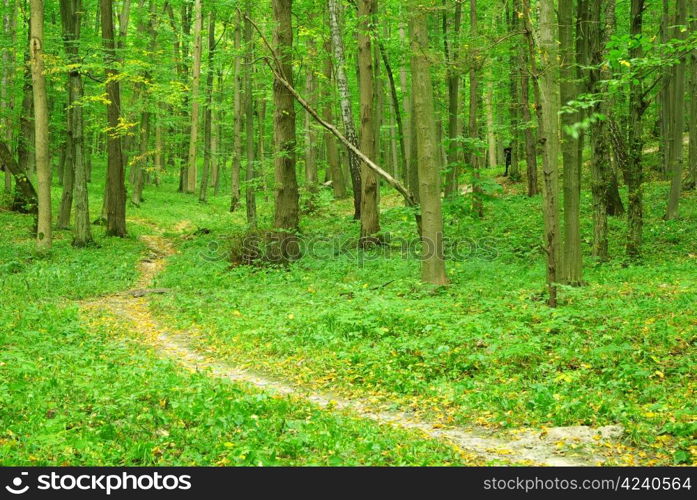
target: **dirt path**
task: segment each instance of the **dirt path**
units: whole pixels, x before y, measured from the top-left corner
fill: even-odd
[[[191,371],[206,371],[210,376],[248,384],[270,392],[299,398],[331,411],[340,411],[352,416],[369,419],[379,423],[417,431],[428,437],[444,441],[470,455],[476,456],[481,464],[493,462],[558,466],[597,465],[616,459],[616,450],[626,449],[616,441],[622,435],[622,428],[618,426],[595,428],[580,426],[539,429],[521,429],[510,431],[496,431],[483,427],[446,427],[439,423],[421,421],[406,413],[380,410],[363,400],[341,398],[327,393],[309,392],[303,388],[229,365],[192,348],[191,341],[196,332],[176,331],[162,324],[150,313],[148,296],[152,293],[163,293],[163,289],[151,289],[155,276],[166,266],[166,258],[176,252],[172,244],[157,227],[146,221],[137,221],[153,229],[153,234],[141,236],[150,251],[139,263],[139,276],[134,289],[81,303],[85,315],[93,311],[107,312],[134,333],[134,337]]]

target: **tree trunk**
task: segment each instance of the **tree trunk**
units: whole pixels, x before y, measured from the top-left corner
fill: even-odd
[[[296,174],[296,117],[293,94],[275,77],[273,86],[274,100],[274,133],[275,155],[275,198],[274,227],[291,231],[297,230],[299,222],[299,198]],[[293,42],[293,35],[291,15],[292,0],[273,0],[275,50],[280,60],[280,65],[278,69],[286,82],[293,86],[293,54],[292,50]]]
[[[324,136],[326,151],[327,162],[329,167],[333,191],[335,199],[342,199],[346,197],[346,190],[344,178],[340,162],[338,150],[335,138],[329,131],[325,131]],[[331,87],[332,77],[332,64],[330,55],[331,53],[331,42],[329,41],[324,47],[328,55],[325,61],[325,69],[324,73],[325,79],[325,83],[323,87],[324,117],[327,122],[334,123],[333,110],[333,103]]]
[[[305,180],[307,190],[312,194],[316,193],[318,189],[317,154],[317,134],[310,113],[306,112],[304,117],[305,119]],[[308,61],[306,69],[305,90],[309,104],[315,108],[317,104],[317,82],[315,77],[313,61],[317,59],[317,51],[314,41],[310,36],[306,43],[308,54]]]
[[[456,1],[453,18],[452,43],[450,43],[447,31],[447,12],[443,10],[443,27],[445,62],[447,66],[446,73],[446,81],[448,93],[447,155],[445,195],[450,198],[458,194],[458,181],[459,177],[458,156],[459,145],[457,139],[459,131],[458,122],[459,89],[460,73],[458,69],[459,41],[462,13],[462,1]]]
[[[246,16],[244,24],[245,63],[244,90],[245,127],[246,145],[246,174],[245,178],[246,182],[245,196],[246,206],[246,216],[249,227],[255,228],[257,224],[256,192],[254,163],[255,159],[254,108],[254,102],[252,92],[253,87],[252,82],[253,74],[252,67],[254,55],[253,52],[252,27],[249,18],[251,16],[252,4],[249,0],[245,4]]]
[[[7,144],[0,139],[0,166],[8,171],[14,176],[16,185],[19,195],[15,200],[21,200],[20,204],[15,201],[12,207],[13,210],[24,213],[38,214],[38,199],[36,191],[28,176],[26,171],[22,169],[20,165],[14,161],[14,159]]]
[[[208,64],[205,93],[206,91],[204,118],[204,161],[199,192],[199,201],[203,203],[207,202],[209,178],[210,172],[212,168],[213,149],[212,145],[213,139],[212,133],[213,123],[213,101],[212,96],[214,84],[214,78],[215,70],[214,66],[215,48],[215,35],[216,13],[215,4],[211,4],[209,13],[208,34]]]
[[[372,27],[376,21],[377,0],[358,0],[358,54],[360,101],[360,150],[371,159],[376,160],[376,133],[374,107],[376,107],[373,57],[371,39]],[[376,175],[367,165],[361,163],[361,206],[360,210],[361,222],[361,232],[360,236],[362,244],[373,241],[380,230],[379,220],[378,191],[379,186]]]
[[[580,231],[580,162],[578,140],[570,134],[570,130],[579,119],[579,113],[566,111],[561,114],[562,127],[561,144],[563,161],[564,217],[564,248],[559,276],[559,282],[576,286],[582,284],[582,261]],[[568,106],[569,102],[575,100],[577,96],[576,69],[573,21],[573,0],[560,0],[558,11],[559,33],[560,81],[560,101],[563,106]]]
[[[540,0],[540,13],[538,39],[538,49],[542,68],[538,79],[542,120],[540,130],[540,138],[544,146],[543,151],[544,246],[547,257],[547,280],[549,291],[549,305],[554,308],[557,304],[557,283],[560,252],[559,223],[559,184],[558,159],[560,147],[559,134],[559,112],[560,106],[559,67],[557,46],[556,23],[554,8],[554,0]]]
[[[109,129],[107,133],[107,150],[108,154],[106,208],[107,214],[107,236],[126,237],[124,168],[122,158],[121,139],[117,132],[120,120],[120,88],[116,63],[116,56],[113,19],[113,7],[112,0],[100,0],[102,36],[105,52],[105,63],[106,89],[108,101],[107,108],[107,120]]]
[[[358,140],[354,124],[347,78],[346,74],[343,41],[339,21],[340,9],[338,0],[328,0],[328,6],[332,45],[335,62],[335,75],[339,96],[343,123],[346,137],[352,145],[357,146]],[[362,190],[360,161],[352,151],[348,149],[349,169],[353,189],[354,203],[354,219],[360,220],[361,216],[361,194]]]
[[[687,186],[690,189],[697,189],[697,48],[689,55],[689,86],[690,104],[688,128],[689,132],[689,149],[688,162],[689,174]],[[691,2],[691,8],[690,17],[692,20],[690,24],[690,29],[693,33],[697,32],[697,2]]]
[[[475,60],[471,65],[469,73],[469,117],[468,132],[471,139],[479,139],[478,111],[478,64]],[[481,159],[478,152],[473,148],[470,157],[470,163],[472,170],[472,180],[473,188],[472,205],[474,214],[478,217],[483,217],[483,195],[480,180],[480,167]],[[477,16],[477,5],[476,0],[470,0],[470,37],[474,40],[478,37]]]
[[[233,117],[234,121],[233,132],[233,150],[231,172],[231,197],[230,212],[234,212],[237,208],[241,197],[240,188],[240,179],[242,148],[242,142],[241,138],[243,118],[243,113],[241,96],[242,92],[242,56],[240,55],[242,30],[241,20],[234,33],[235,60],[234,67],[233,94]]]
[[[527,183],[527,195],[531,197],[539,194],[536,136],[530,111],[529,82],[529,73],[532,69],[529,63],[530,55],[529,48],[520,43],[519,50],[520,86],[521,113],[525,142],[526,169]],[[521,5],[521,15],[524,20],[524,25],[526,32],[528,28],[527,24],[529,20],[529,5],[528,0],[522,0]]]
[[[408,83],[406,65],[400,66],[400,85],[401,85],[405,117],[403,134],[404,140],[404,157],[403,161],[404,169],[402,180],[407,183],[411,177],[409,170],[411,163],[411,155],[413,150],[412,143],[413,136],[412,129],[412,124],[413,120],[412,113],[412,100],[408,92]],[[407,42],[404,24],[400,24],[399,29],[400,42],[406,47]],[[411,190],[418,197],[418,184]]]
[[[671,185],[666,216],[668,220],[677,218],[679,214],[679,204],[682,188],[684,115],[686,56],[682,56],[679,62],[672,69],[672,77],[673,83],[671,91],[672,105],[671,127],[672,143],[669,153],[669,172],[671,176]],[[686,0],[676,0],[674,23],[672,38],[678,40],[685,40],[688,31],[684,29],[687,17],[687,9]]]
[[[30,4],[31,12],[30,28],[31,34],[30,51],[34,104],[36,166],[38,178],[38,213],[37,236],[37,250],[46,251],[50,250],[52,243],[51,191],[51,172],[49,152],[48,119],[48,108],[44,61],[43,37],[44,31],[44,5],[43,0],[31,0]]]
[[[4,117],[5,137],[0,137],[0,140],[5,139],[9,145],[12,143],[13,129],[12,120],[12,116],[14,108],[14,96],[11,91],[14,85],[12,81],[15,73],[15,51],[14,47],[16,42],[16,7],[15,0],[3,0],[3,6],[5,10],[3,18],[3,28],[8,35],[9,39],[9,47],[2,49],[2,66],[1,70],[2,74],[0,84],[0,117]],[[9,195],[12,189],[12,174],[7,166],[5,169],[5,193]]]
[[[198,133],[200,109],[199,97],[201,68],[202,46],[202,0],[194,0],[194,25],[193,38],[194,42],[192,75],[191,86],[191,125],[189,139],[189,146],[185,192],[190,193],[195,193],[197,174],[197,153]]]
[[[629,116],[629,129],[628,134],[629,156],[625,176],[628,189],[628,229],[626,250],[629,257],[634,258],[639,256],[642,239],[643,221],[643,195],[642,191],[643,175],[642,159],[643,149],[643,125],[642,121],[646,106],[643,95],[644,91],[642,81],[639,77],[630,81]],[[630,21],[630,35],[637,39],[642,36],[643,26],[643,15],[645,8],[645,0],[631,0]],[[642,44],[634,44],[630,46],[629,53],[631,59],[639,59],[643,57]]]
[[[415,118],[419,176],[419,188],[421,204],[422,281],[438,285],[447,284],[443,247],[443,228],[440,192],[440,148],[437,142],[434,122],[433,89],[430,72],[428,30],[428,19],[420,0],[411,0],[409,29],[411,38],[411,56],[414,105],[413,109]]]

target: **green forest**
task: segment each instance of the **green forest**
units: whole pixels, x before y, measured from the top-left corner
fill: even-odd
[[[0,465],[5,466],[517,466],[656,466],[697,464],[697,0],[0,0]]]

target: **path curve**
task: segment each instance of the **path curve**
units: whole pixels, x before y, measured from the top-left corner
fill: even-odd
[[[443,441],[470,455],[476,455],[484,464],[492,462],[555,466],[602,465],[607,459],[599,450],[621,446],[617,442],[623,431],[622,426],[608,426],[596,428],[585,426],[555,427],[543,429],[521,429],[510,431],[496,431],[483,427],[447,427],[439,423],[425,422],[403,412],[377,410],[365,400],[340,398],[327,393],[309,391],[296,385],[232,366],[191,348],[192,332],[177,331],[162,324],[150,314],[148,293],[156,275],[166,266],[166,258],[177,252],[170,240],[164,237],[161,229],[146,220],[133,220],[152,229],[153,233],[140,238],[148,246],[148,254],[139,262],[139,275],[134,288],[120,293],[82,302],[81,306],[85,312],[96,309],[105,310],[136,334],[139,340],[153,347],[162,355],[171,359],[191,371],[204,371],[214,377],[247,384],[272,393],[303,399],[322,408],[372,420],[378,423],[419,431],[427,437]]]

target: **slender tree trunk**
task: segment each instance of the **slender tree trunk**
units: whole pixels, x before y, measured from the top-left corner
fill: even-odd
[[[511,74],[511,78],[509,83],[510,93],[510,101],[509,105],[511,141],[509,146],[510,148],[510,166],[507,171],[509,179],[514,182],[520,181],[520,171],[519,167],[520,157],[520,100],[518,83],[520,79],[521,68],[517,67],[515,51],[510,50],[508,56]],[[519,19],[516,10],[516,2],[514,2],[509,9],[507,4],[507,12],[509,19],[509,32],[514,34],[518,29]]]
[[[520,86],[521,113],[525,143],[526,168],[527,184],[527,195],[530,197],[537,195],[539,191],[537,159],[536,135],[533,127],[530,109],[529,84],[529,72],[531,71],[529,61],[530,56],[529,49],[520,43],[519,50]],[[527,5],[528,0],[521,1],[521,15],[523,19],[529,19],[529,8]]]
[[[401,86],[405,118],[403,131],[404,143],[404,157],[403,161],[404,169],[402,180],[408,183],[412,177],[409,171],[411,163],[411,155],[413,150],[412,143],[413,136],[412,129],[413,118],[412,115],[412,100],[408,92],[408,82],[406,65],[403,64],[400,68],[400,86]],[[399,33],[400,41],[405,47],[407,43],[404,23],[399,25]],[[417,197],[418,185],[411,189]]]
[[[671,186],[665,219],[676,219],[679,214],[679,204],[682,187],[683,159],[683,147],[685,84],[686,56],[681,56],[679,63],[672,68],[673,85],[671,90],[672,106],[671,127],[672,145],[669,151],[669,172],[671,176]],[[676,0],[673,34],[672,38],[678,40],[685,40],[687,35],[685,27],[687,16],[687,9],[686,0]]]
[[[254,164],[255,160],[254,123],[254,103],[252,91],[253,87],[252,82],[253,73],[251,69],[254,57],[252,35],[252,26],[248,16],[251,16],[252,4],[249,0],[245,4],[246,16],[244,26],[245,64],[247,71],[245,72],[244,85],[245,129],[246,143],[246,184],[245,195],[247,223],[251,228],[255,228],[257,224],[256,190],[255,181],[256,178]]]
[[[606,120],[597,120],[591,124],[591,142],[592,154],[591,161],[593,208],[593,225],[594,229],[593,246],[593,256],[605,261],[608,257],[608,249],[607,200],[611,177],[609,133]],[[605,47],[607,40],[601,17],[603,9],[600,2],[590,2],[586,4],[590,11],[590,16],[588,25],[590,46],[590,69],[588,73],[589,87],[590,93],[606,95],[608,86],[603,82],[609,80],[607,72],[601,69],[606,56]],[[602,100],[594,106],[593,112],[609,116],[606,101]]]
[[[211,156],[210,160],[211,176],[211,182],[213,186],[214,196],[219,195],[220,183],[219,146],[222,136],[222,112],[223,90],[223,80],[222,71],[219,67],[217,71],[217,89],[215,92],[215,107],[212,112],[213,128],[211,142]]]
[[[490,74],[486,86],[485,101],[487,142],[488,154],[488,166],[494,168],[497,164],[497,148],[495,130],[494,111],[493,113],[494,99],[493,82]]]
[[[108,158],[106,199],[107,223],[106,236],[126,237],[124,172],[122,158],[121,139],[117,132],[120,120],[120,88],[116,63],[115,37],[114,33],[112,0],[100,0],[102,36],[105,52],[105,61],[106,89],[108,101],[107,108],[107,120],[108,124],[107,141]]]
[[[14,86],[12,81],[14,77],[15,65],[15,53],[16,31],[15,27],[16,23],[16,7],[15,0],[3,0],[3,6],[5,10],[3,18],[3,28],[9,39],[9,44],[7,48],[2,49],[2,66],[1,70],[2,74],[0,84],[0,116],[4,117],[5,137],[0,137],[0,140],[5,139],[9,145],[12,143],[13,129],[12,121],[12,116],[14,108],[14,96],[11,91]],[[8,166],[5,169],[5,193],[9,195],[12,189],[12,174]]]
[[[48,108],[46,82],[44,71],[44,5],[43,0],[31,0],[30,6],[31,10],[31,30],[30,51],[34,104],[36,165],[38,177],[38,206],[37,247],[38,251],[46,251],[50,250],[52,243],[51,194],[51,175],[49,151],[48,120]]]
[[[641,78],[630,80],[629,119],[629,129],[628,133],[629,155],[626,174],[626,182],[628,189],[628,227],[626,251],[629,258],[635,258],[639,256],[642,239],[643,221],[643,195],[642,191],[643,175],[642,161],[643,147],[643,125],[642,121],[646,106],[643,95],[644,91]],[[631,0],[630,21],[630,36],[637,39],[642,36],[643,26],[643,15],[645,8],[645,0]],[[634,60],[643,57],[642,44],[632,44],[629,50],[630,57]]]
[[[578,140],[569,134],[569,130],[579,119],[579,113],[566,111],[561,114],[562,127],[561,144],[563,161],[564,217],[564,240],[559,277],[560,282],[576,286],[582,284],[582,260],[580,236],[580,162]],[[558,10],[559,35],[560,77],[560,88],[561,104],[567,107],[569,102],[575,100],[577,96],[576,70],[573,13],[573,0],[560,0]]]
[[[354,124],[347,78],[346,74],[343,42],[339,23],[340,9],[338,0],[328,0],[328,8],[331,33],[332,46],[335,62],[335,77],[338,90],[343,123],[346,137],[352,145],[357,146],[358,140]],[[353,189],[354,203],[354,219],[360,220],[361,216],[361,168],[359,158],[350,150],[348,151],[349,169]]]
[[[194,0],[194,25],[193,38],[194,42],[192,75],[191,88],[191,125],[189,139],[189,147],[185,193],[195,193],[197,174],[197,150],[200,107],[199,99],[202,47],[202,0]]]
[[[233,150],[231,172],[231,197],[230,212],[234,212],[237,208],[241,197],[240,188],[240,179],[242,148],[242,142],[241,138],[243,118],[243,113],[241,97],[242,91],[242,57],[240,53],[241,49],[242,22],[240,19],[240,23],[234,33],[235,62],[233,86],[233,115],[234,120],[233,135]]]
[[[447,66],[446,73],[446,81],[448,93],[447,155],[445,195],[450,198],[458,194],[458,181],[459,177],[458,156],[459,145],[457,141],[459,130],[458,123],[459,87],[460,75],[458,58],[459,54],[459,41],[462,13],[462,1],[456,1],[452,29],[452,43],[450,43],[447,31],[447,12],[443,10],[443,26],[445,61]]]
[[[299,198],[296,174],[296,133],[295,129],[296,119],[293,94],[275,77],[274,84],[274,132],[275,154],[275,198],[274,227],[281,229],[293,231],[297,230],[299,222]],[[275,25],[274,32],[275,51],[280,59],[280,70],[285,81],[293,85],[292,65],[293,61],[293,35],[291,15],[292,0],[272,0]]]
[[[376,133],[374,109],[376,105],[374,90],[374,72],[373,57],[371,40],[372,26],[376,21],[377,0],[358,0],[358,17],[359,21],[358,38],[358,51],[360,102],[360,120],[361,124],[360,139],[360,149],[365,155],[374,160],[377,158]],[[374,240],[380,229],[379,220],[378,191],[379,185],[375,173],[366,165],[362,163],[360,172],[361,182],[361,242],[365,244]]]
[[[689,133],[689,152],[688,159],[689,175],[687,185],[688,189],[697,189],[697,48],[689,55],[689,88],[690,102],[688,127]],[[690,23],[690,29],[693,33],[697,32],[697,2],[691,2],[690,18],[693,20]]]
[[[470,67],[469,76],[469,122],[468,126],[470,139],[479,139],[478,110],[478,71],[479,69],[475,61]],[[473,151],[470,155],[470,162],[472,170],[473,197],[472,195],[473,211],[477,217],[483,217],[483,195],[480,183],[480,167],[481,159],[478,151]],[[470,37],[474,40],[478,37],[477,14],[477,5],[476,0],[470,0]]]
[[[208,34],[208,63],[205,93],[206,91],[206,101],[204,113],[204,161],[199,192],[199,201],[203,203],[207,202],[209,178],[210,172],[212,168],[213,149],[212,145],[213,139],[212,133],[213,125],[213,101],[212,96],[214,84],[214,78],[215,70],[214,66],[215,60],[215,35],[216,13],[215,5],[211,4],[209,13]]]
[[[559,132],[559,113],[560,105],[559,82],[559,70],[554,0],[540,0],[539,38],[538,47],[542,70],[538,80],[540,92],[540,101],[542,118],[540,136],[544,146],[543,153],[544,241],[547,257],[547,281],[549,289],[549,305],[555,308],[557,304],[557,286],[560,255],[559,221],[559,185],[558,158],[560,149]]]
[[[438,285],[447,284],[443,247],[443,229],[440,193],[440,148],[437,142],[434,122],[433,89],[430,72],[428,30],[428,21],[422,0],[411,0],[409,5],[410,9],[410,18],[409,27],[411,39],[412,69],[415,124],[417,128],[416,139],[417,143],[419,178],[419,188],[421,204],[422,272],[422,281]]]
[[[310,193],[316,193],[318,189],[317,156],[317,133],[315,129],[311,115],[305,111],[305,172],[305,177],[306,187]],[[317,103],[317,84],[314,71],[315,71],[313,62],[317,57],[317,51],[314,41],[310,36],[306,43],[308,54],[308,63],[306,68],[305,91],[308,101],[311,106],[316,107]],[[308,25],[311,21],[312,20],[308,20]]]
[[[335,138],[329,131],[325,131],[324,136],[326,151],[327,162],[329,167],[334,197],[338,199],[342,199],[346,197],[346,190],[344,178],[340,163],[338,149]],[[325,61],[325,69],[324,73],[325,79],[325,83],[323,87],[324,117],[327,122],[334,123],[333,110],[333,103],[331,87],[332,77],[332,66],[331,57],[328,55]],[[331,43],[328,39],[325,49],[328,54],[331,54]]]

